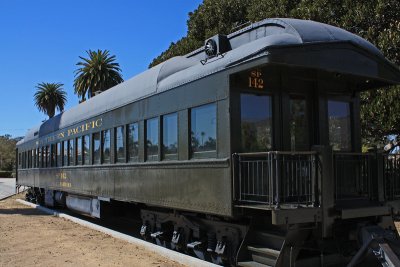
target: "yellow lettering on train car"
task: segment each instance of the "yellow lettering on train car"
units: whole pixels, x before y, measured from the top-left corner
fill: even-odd
[[[95,129],[101,127],[103,123],[103,118],[98,118],[100,119],[93,120],[74,127],[66,130],[57,134],[52,135],[46,137],[38,142],[36,143],[43,145],[43,144],[52,142],[58,139],[62,139],[63,138],[73,136],[82,133],[91,129]]]
[[[66,187],[71,188],[72,186],[73,185],[69,182],[67,182],[61,181],[60,184],[61,187]]]
[[[252,70],[248,78],[248,87],[250,88],[263,89],[264,87],[264,81],[262,77],[261,79],[262,73],[262,72],[258,70]]]
[[[102,118],[99,118],[99,119],[91,121],[67,130],[67,136],[72,136],[89,130],[92,129],[98,128],[102,126]]]
[[[95,121],[96,128],[97,127],[101,127],[102,125],[102,118],[98,119]]]

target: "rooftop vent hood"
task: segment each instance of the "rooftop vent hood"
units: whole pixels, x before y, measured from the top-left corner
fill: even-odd
[[[206,60],[214,57],[224,53],[230,50],[231,50],[231,48],[229,40],[226,35],[225,35],[218,34],[210,38],[205,41],[205,47],[204,49],[206,57]]]

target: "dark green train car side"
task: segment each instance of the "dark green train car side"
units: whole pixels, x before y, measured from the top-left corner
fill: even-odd
[[[92,199],[100,203],[114,201],[143,204],[141,235],[155,238],[160,245],[166,241],[179,250],[193,249],[196,255],[219,264],[229,263],[247,267],[246,262],[287,267],[298,256],[306,267],[315,258],[320,261],[319,255],[303,256],[300,243],[310,239],[334,239],[334,228],[348,219],[358,220],[356,224],[380,215],[383,219],[391,216],[386,204],[395,199],[388,199],[380,176],[359,176],[358,170],[340,176],[338,170],[344,166],[351,166],[355,160],[365,160],[361,152],[359,92],[400,83],[400,71],[382,56],[380,51],[364,39],[338,28],[320,23],[290,19],[269,19],[251,25],[227,36],[217,35],[207,40],[204,47],[181,57],[172,58],[110,89],[30,130],[18,144],[18,184],[34,188],[42,194],[46,204],[54,205],[61,198]],[[258,232],[279,232],[287,242],[259,239]],[[265,250],[254,249],[253,242],[274,253],[266,257]],[[363,181],[352,189],[349,177]],[[338,165],[348,159],[351,165]],[[93,216],[100,216],[90,208]],[[178,218],[175,215],[191,213]],[[297,225],[296,231],[288,226]]]

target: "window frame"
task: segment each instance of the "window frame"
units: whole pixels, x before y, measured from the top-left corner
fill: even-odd
[[[112,157],[111,154],[111,148],[112,150],[111,143],[111,129],[101,130],[100,142],[100,146],[101,154],[100,158],[101,158],[100,164],[111,164]],[[105,154],[106,150],[105,149],[106,140],[105,139],[105,132],[108,132],[109,136],[108,142],[109,152],[107,161],[106,162]]]
[[[76,137],[75,140],[76,141],[75,144],[75,164],[76,166],[83,165],[83,144],[82,140],[83,140],[82,136],[78,136],[80,137]],[[79,149],[80,151],[80,160],[79,157]]]
[[[102,131],[100,131],[92,133],[91,138],[92,136],[90,143],[91,144],[90,149],[92,152],[90,157],[92,162],[90,163],[93,165],[100,165],[102,162],[102,147],[101,143],[102,139]],[[97,138],[97,134],[98,136],[98,141],[99,143],[98,148],[98,152],[97,151],[96,153],[95,146],[96,145],[95,143],[97,140],[95,137]],[[98,154],[97,156],[97,152]],[[98,158],[96,157],[98,156]]]
[[[139,133],[140,131],[139,126],[140,128],[140,123],[137,121],[125,125],[126,127],[125,133],[126,139],[126,146],[127,162],[130,163],[134,163],[139,162],[140,152],[140,138]],[[137,133],[137,138],[136,143],[137,141],[137,146],[136,148],[137,154],[133,156],[130,153],[130,142],[133,142],[133,151],[135,151],[134,143],[134,137],[132,140],[130,139],[129,130],[131,129],[131,125],[136,125]],[[134,134],[133,137],[135,136]]]
[[[68,162],[67,166],[71,166],[75,165],[74,162],[74,156],[75,144],[74,139],[69,139],[67,143],[68,145]],[[71,149],[71,141],[72,143],[72,152]]]
[[[60,167],[62,166],[62,158],[61,154],[62,148],[62,140],[61,142],[57,142],[56,149],[56,156],[57,166]]]
[[[126,139],[127,130],[125,125],[122,125],[114,127],[114,162],[117,164],[122,163],[126,163],[127,161],[127,137]],[[118,133],[121,128],[122,126],[122,145],[123,153],[122,151],[123,156],[121,159],[119,156],[119,152],[118,154],[119,149],[118,144]]]
[[[145,142],[144,146],[145,154],[145,161],[153,162],[161,160],[160,159],[160,117],[158,116],[150,118],[149,118],[144,121],[145,131],[144,138]],[[156,120],[157,130],[156,129],[157,137],[157,153],[155,154],[149,155],[148,146],[148,133],[149,131],[148,126],[149,128],[148,122],[155,120]]]
[[[333,148],[331,149],[335,152],[353,152],[355,148],[355,138],[354,133],[355,135],[354,122],[354,100],[349,97],[342,96],[340,97],[336,97],[332,95],[331,95],[327,97],[326,102],[326,113],[327,137],[328,145]],[[329,103],[330,101],[337,102],[347,103],[349,107],[349,121],[350,125],[349,130],[350,130],[349,137],[350,137],[349,142],[349,146],[351,146],[347,149],[334,149],[332,144],[331,143],[330,131],[329,130],[330,126],[329,111]]]
[[[161,129],[159,131],[161,134],[161,143],[160,147],[161,153],[161,160],[178,160],[179,156],[179,113],[177,112],[172,112],[174,113],[169,113],[161,116],[161,120],[160,121],[161,125]],[[169,116],[175,116],[176,118],[176,153],[170,154],[165,154],[164,143],[165,139],[165,131],[164,133],[165,127],[165,118]]]
[[[217,158],[218,152],[218,103],[216,102],[210,102],[212,103],[208,103],[196,106],[189,109],[189,118],[188,116],[189,123],[188,127],[189,131],[188,135],[189,139],[189,151],[190,159],[196,159],[213,158]],[[216,118],[215,134],[216,138],[215,143],[215,150],[203,151],[193,151],[192,140],[192,125],[193,117],[192,119],[193,111],[194,110],[204,107],[208,106],[212,106],[213,104],[215,107],[215,120]]]
[[[87,134],[82,136],[82,165],[83,165],[87,166],[92,164],[92,156],[90,156],[94,153],[91,153],[92,149],[91,142],[91,135],[89,134]],[[85,156],[85,147],[87,147],[87,153]],[[87,139],[87,143],[86,141],[85,139]]]

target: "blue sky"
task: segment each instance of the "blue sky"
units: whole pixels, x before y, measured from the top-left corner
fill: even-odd
[[[152,59],[168,48],[171,42],[175,42],[185,35],[187,30],[186,22],[188,18],[188,12],[195,10],[202,1],[198,0],[139,1],[119,0],[111,1],[95,0],[66,0],[62,1],[46,0],[25,1],[19,0],[0,0],[0,50],[3,58],[0,71],[0,135],[9,134],[15,137],[24,135],[26,130],[46,119],[46,115],[40,113],[34,105],[33,98],[37,84],[41,82],[58,82],[63,83],[68,95],[68,101],[66,109],[77,104],[79,99],[73,93],[74,71],[80,56],[86,56],[86,50],[107,49],[116,56],[122,70],[123,78],[126,80],[143,71],[147,68]]]

